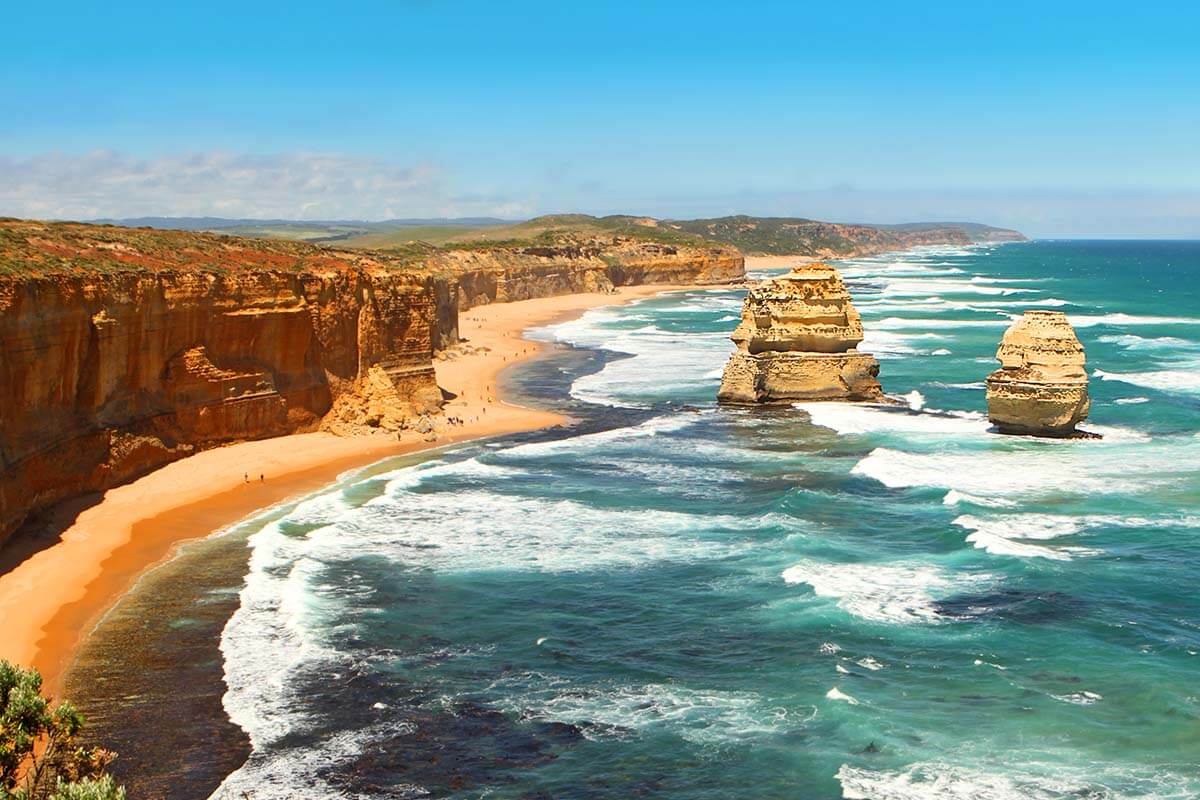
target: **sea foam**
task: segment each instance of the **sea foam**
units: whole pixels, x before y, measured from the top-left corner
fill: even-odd
[[[1188,394],[1200,394],[1200,364],[1183,369],[1169,369],[1130,373],[1110,372],[1098,369],[1093,372],[1094,376],[1107,381],[1116,381],[1161,391]]]
[[[742,741],[753,741],[804,723],[813,716],[813,709],[807,708],[795,713],[776,706],[768,706],[760,695],[750,692],[692,688],[670,684],[573,685],[560,677],[531,672],[523,672],[499,678],[488,689],[502,697],[501,708],[521,717],[571,724],[586,724],[582,734],[589,739],[621,738],[632,733],[669,732],[687,741],[703,745],[717,745]]]
[[[928,564],[880,564],[860,563],[840,564],[824,562],[807,561],[788,568],[781,575],[787,584],[807,584],[818,597],[834,598],[838,607],[857,617],[874,622],[909,624],[927,624],[951,621],[937,611],[936,596],[943,596],[990,580],[990,576],[964,573],[952,574]]]
[[[843,434],[863,434],[875,432],[896,432],[942,436],[972,436],[986,433],[991,424],[980,414],[969,412],[943,412],[935,410],[917,410],[886,406],[826,402],[822,403],[801,403],[794,406],[809,414],[813,424],[829,428]]]
[[[1004,555],[1029,558],[1037,557],[1055,560],[1068,560],[1074,555],[1098,552],[1079,547],[1064,547],[1058,548],[1032,544],[1025,540],[1046,540],[1076,534],[1085,526],[1081,520],[1067,517],[1029,513],[983,518],[972,515],[962,515],[954,520],[954,524],[972,531],[965,539],[976,547],[994,555]]]
[[[578,346],[604,350],[630,356],[608,361],[600,371],[577,378],[572,384],[571,395],[578,400],[604,405],[635,408],[646,407],[656,401],[702,394],[715,394],[718,381],[715,376],[724,365],[732,348],[728,331],[694,332],[672,332],[651,324],[632,330],[613,327],[621,321],[620,315],[608,310],[592,310],[575,320],[539,330],[537,336]],[[740,300],[730,303],[740,307]]]
[[[1093,798],[1111,800],[1128,797],[1146,800],[1187,800],[1195,797],[1196,780],[1184,776],[1137,765],[1128,766],[1083,764],[1075,767],[1028,761],[1022,764],[993,763],[978,767],[966,767],[940,762],[917,763],[900,770],[871,769],[842,765],[837,774],[845,800],[1065,800],[1069,798]],[[1106,784],[1123,786],[1128,792],[1110,789]]]
[[[1102,441],[1052,440],[1013,443],[1019,450],[954,450],[941,452],[917,453],[888,448],[876,448],[853,467],[852,473],[873,479],[891,488],[938,488],[989,499],[1063,495],[1142,493],[1195,473],[1196,441],[1181,439],[1151,449],[1130,446],[1146,442],[1144,434],[1108,429]]]

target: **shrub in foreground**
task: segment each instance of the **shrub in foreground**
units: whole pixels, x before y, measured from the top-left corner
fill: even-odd
[[[116,755],[103,749],[84,747],[77,742],[84,723],[83,717],[70,703],[64,702],[52,708],[50,700],[41,696],[42,678],[36,670],[26,670],[0,659],[0,800],[124,800],[125,792],[104,771]]]

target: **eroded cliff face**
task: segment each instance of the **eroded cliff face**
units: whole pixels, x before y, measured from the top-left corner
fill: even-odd
[[[874,356],[856,351],[863,338],[862,322],[836,269],[824,263],[799,266],[783,277],[766,281],[750,290],[744,303],[741,322],[730,337],[738,347],[726,366],[718,396],[720,402],[748,404],[825,400],[877,401],[884,398],[878,379],[879,365]]]
[[[414,259],[379,253],[340,251],[291,242],[269,242],[182,232],[0,220],[0,542],[32,512],[74,495],[106,489],[200,449],[231,442],[322,428],[340,434],[396,431],[441,407],[432,354],[457,341],[459,307],[584,291],[609,291],[615,285],[649,282],[704,282],[741,278],[743,260],[732,248],[704,246],[693,251],[644,242],[604,241],[529,251],[440,252]]]
[[[744,278],[744,258],[734,247],[704,244],[691,248],[611,236],[545,246],[451,251],[436,255],[427,262],[438,275],[436,286],[438,314],[434,346],[439,350],[458,341],[457,313],[475,306],[581,292],[610,292],[620,286],[659,284],[727,283]]]
[[[1028,311],[1005,332],[997,352],[1001,367],[986,378],[989,418],[1001,433],[1062,437],[1080,436],[1075,425],[1087,418],[1090,407],[1084,350],[1065,314],[1059,311]]]
[[[225,442],[316,429],[333,408],[332,422],[372,423],[362,402],[362,385],[381,377],[391,390],[393,413],[406,417],[437,408],[440,399],[431,362],[432,299],[425,283],[404,275],[377,275],[351,270],[320,274],[261,271],[223,275],[178,272],[43,276],[29,279],[0,278],[0,416],[2,471],[0,475],[0,531],[18,524],[26,511],[77,493],[107,488],[190,452]]]

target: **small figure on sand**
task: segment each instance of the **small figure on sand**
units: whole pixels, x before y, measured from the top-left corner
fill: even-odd
[[[245,483],[249,483],[249,480],[248,473],[244,473],[244,481]]]

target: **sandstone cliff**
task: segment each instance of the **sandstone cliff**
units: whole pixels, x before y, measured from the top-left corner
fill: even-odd
[[[741,322],[730,337],[738,347],[724,370],[718,401],[729,403],[766,403],[823,400],[879,401],[884,397],[878,380],[879,364],[873,357],[856,349],[863,337],[862,323],[837,270],[826,264],[809,264],[751,289],[744,303]]]
[[[0,538],[31,511],[78,493],[105,489],[205,446],[317,428],[333,408],[346,417],[372,413],[357,402],[366,383],[386,384],[396,415],[410,415],[437,408],[440,400],[431,361],[433,304],[428,275],[388,270],[386,264],[366,256],[334,255],[312,249],[162,234],[110,235],[105,228],[3,222],[5,272],[0,279]]]
[[[608,240],[531,252],[512,250],[397,253],[334,250],[292,242],[251,240],[186,232],[0,220],[0,542],[31,512],[76,494],[108,488],[203,447],[320,428],[340,433],[397,430],[441,404],[431,355],[457,341],[459,307],[580,291],[604,291],[621,284],[725,280],[742,277],[741,255],[728,247],[669,248],[656,243]]]
[[[435,348],[441,349],[457,341],[457,312],[481,305],[580,292],[611,292],[617,286],[656,284],[726,283],[744,278],[744,257],[734,248],[700,242],[691,247],[636,240],[619,236],[593,236],[533,246],[501,247],[439,251],[426,262],[443,280],[440,290]]]
[[[990,419],[1001,433],[1062,437],[1077,436],[1076,425],[1088,416],[1090,404],[1084,350],[1065,314],[1054,311],[1027,311],[1004,335],[997,352],[1002,367],[987,377],[987,400]]]

